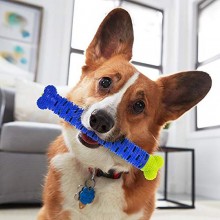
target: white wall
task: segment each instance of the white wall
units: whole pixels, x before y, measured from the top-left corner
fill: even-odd
[[[68,71],[69,54],[71,35],[72,12],[74,0],[63,0],[65,1],[57,0],[16,0],[21,2],[25,2],[36,5],[44,7],[42,29],[40,51],[40,57],[38,66],[38,70],[37,81],[46,84],[50,83],[57,84],[66,84]],[[135,0],[165,10],[165,42],[167,37],[171,42],[175,44],[176,39],[167,28],[168,20],[172,20],[175,24],[175,20],[172,19],[173,4],[173,0]],[[171,59],[168,58],[171,56],[176,58],[176,51],[171,47],[167,50],[165,43],[165,50],[164,68],[165,72],[174,72],[176,69]],[[167,53],[166,55],[166,51],[170,51]]]
[[[186,141],[186,145],[194,147],[196,154],[196,190],[197,194],[209,198],[216,199],[220,200],[220,162],[219,158],[220,152],[220,129],[215,129],[199,131],[195,131],[194,129],[195,115],[192,111],[190,115],[189,113],[184,124],[187,127],[185,137]],[[193,39],[191,40],[191,46],[189,42],[189,47],[192,47]],[[196,1],[188,0],[189,2],[193,2],[197,3],[199,0]],[[193,29],[192,24],[188,25]],[[189,8],[193,7],[190,3]],[[207,112],[208,117],[209,112]],[[190,9],[191,11],[194,9]]]
[[[40,55],[38,70],[37,81],[46,84],[50,83],[58,85],[62,85],[66,84],[67,80],[68,70],[69,54],[71,35],[72,12],[74,0],[46,0],[16,0],[44,7],[44,12],[41,38]],[[173,8],[172,0],[135,0],[165,10],[165,42],[167,37],[169,37],[170,41],[175,42],[177,38],[172,38],[172,37],[167,30],[168,21],[169,19],[173,20],[171,12]],[[176,68],[173,68],[174,64],[170,65],[170,61],[169,56],[175,57],[176,50],[175,52],[171,47],[168,54],[165,53],[164,68],[165,72],[174,72]]]
[[[164,53],[164,73],[166,74],[178,72],[187,70],[191,70],[194,68],[189,64],[189,60],[186,58],[191,52],[187,38],[190,33],[188,29],[189,28],[188,24],[190,21],[188,7],[188,1],[174,0],[170,0],[169,5],[165,12],[165,26]],[[189,154],[177,153],[169,153],[169,165],[168,163],[169,176],[168,190],[171,194],[174,193],[184,193],[188,192],[188,185],[190,176],[189,175],[189,165],[187,164],[189,160]],[[185,127],[186,119],[186,115],[183,116],[171,124],[169,131],[170,134],[168,142],[168,146],[179,147],[187,147],[186,142],[186,125]],[[160,188],[162,191],[163,187]]]
[[[65,85],[67,81],[67,76],[69,57],[70,42],[71,32],[71,24],[72,12],[74,0],[20,0],[21,2],[25,2],[43,7],[43,16],[42,29],[40,51],[40,57],[38,66],[38,70],[37,81],[42,83],[47,84]]]
[[[220,129],[201,131],[195,131],[194,127],[195,117],[194,108],[176,122],[171,130],[171,138],[168,144],[175,146],[183,146],[195,149],[196,161],[196,195],[214,199],[220,199],[220,170],[219,172],[220,162],[219,158],[220,152]],[[175,8],[177,17],[173,19],[178,19],[176,28],[179,35],[174,34],[179,40],[175,47],[177,46],[176,50],[178,55],[177,62],[178,63],[176,67],[178,71],[181,70],[194,69],[195,61],[196,57],[195,56],[195,20],[196,13],[194,4],[199,2],[199,0],[187,0],[189,1],[174,0]],[[170,183],[170,192],[186,193],[190,193],[190,182],[185,180],[188,179],[190,170],[189,157],[185,156],[178,158],[173,157],[169,159],[173,160],[169,165],[169,169],[172,170],[170,174],[171,178]]]

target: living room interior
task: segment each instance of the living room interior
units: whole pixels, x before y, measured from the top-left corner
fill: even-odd
[[[219,160],[220,148],[220,107],[218,100],[220,78],[218,72],[220,65],[220,32],[218,28],[220,21],[220,0],[69,0],[62,1],[58,0],[49,1],[39,0],[0,0],[0,219],[35,220],[42,201],[43,184],[47,169],[47,161],[46,157],[48,145],[61,133],[60,119],[48,111],[42,111],[37,108],[36,103],[46,85],[55,85],[63,96],[80,80],[81,68],[84,63],[84,52],[95,33],[100,23],[108,12],[114,8],[121,7],[127,10],[131,15],[134,27],[135,38],[132,62],[139,71],[154,80],[165,75],[188,70],[200,70],[208,72],[212,79],[212,89],[204,100],[176,121],[169,124],[163,128],[159,143],[159,154],[165,158],[165,165],[161,171],[161,183],[158,191],[157,208],[152,220],[169,219],[203,219],[212,220],[220,218],[220,164]]]

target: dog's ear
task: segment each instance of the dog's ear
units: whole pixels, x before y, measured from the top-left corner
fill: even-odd
[[[159,124],[161,125],[168,121],[177,119],[179,117],[188,110],[194,106],[206,96],[211,87],[212,82],[210,77],[207,73],[199,71],[191,71],[179,73],[165,77],[160,78],[157,82],[161,89],[162,95],[161,106],[159,110]]]
[[[120,54],[124,56],[128,60],[130,60],[132,56],[133,36],[133,30],[131,18],[126,10],[118,8],[113,10],[108,14],[100,25],[95,35],[86,52],[86,65],[89,66],[96,64],[102,64],[103,61],[115,55]]]

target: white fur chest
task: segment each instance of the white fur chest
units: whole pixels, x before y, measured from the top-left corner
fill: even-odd
[[[138,213],[134,215],[128,215],[122,211],[125,206],[126,208],[126,202],[124,198],[124,192],[122,188],[122,179],[114,180],[109,179],[105,178],[96,178],[96,182],[95,191],[96,193],[95,198],[92,204],[88,205],[83,209],[79,209],[79,202],[74,199],[75,194],[79,185],[83,185],[89,177],[88,171],[84,168],[78,166],[73,154],[69,153],[65,153],[67,154],[58,155],[54,157],[52,161],[52,165],[62,173],[61,182],[61,191],[64,198],[63,209],[71,212],[72,220],[132,220],[138,220],[143,216],[143,212]]]

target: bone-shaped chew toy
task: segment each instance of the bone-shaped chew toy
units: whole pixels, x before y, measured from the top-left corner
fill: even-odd
[[[49,109],[69,123],[74,126],[83,133],[111,151],[137,168],[143,171],[144,175],[147,180],[152,180],[156,178],[158,170],[163,166],[163,158],[160,156],[149,155],[148,153],[138,146],[129,140],[125,139],[119,141],[113,142],[108,142],[101,139],[97,136],[95,132],[87,129],[81,122],[81,116],[84,110],[73,103],[62,97],[58,94],[56,88],[50,85],[45,88],[43,95],[37,100],[37,104],[40,109]]]

